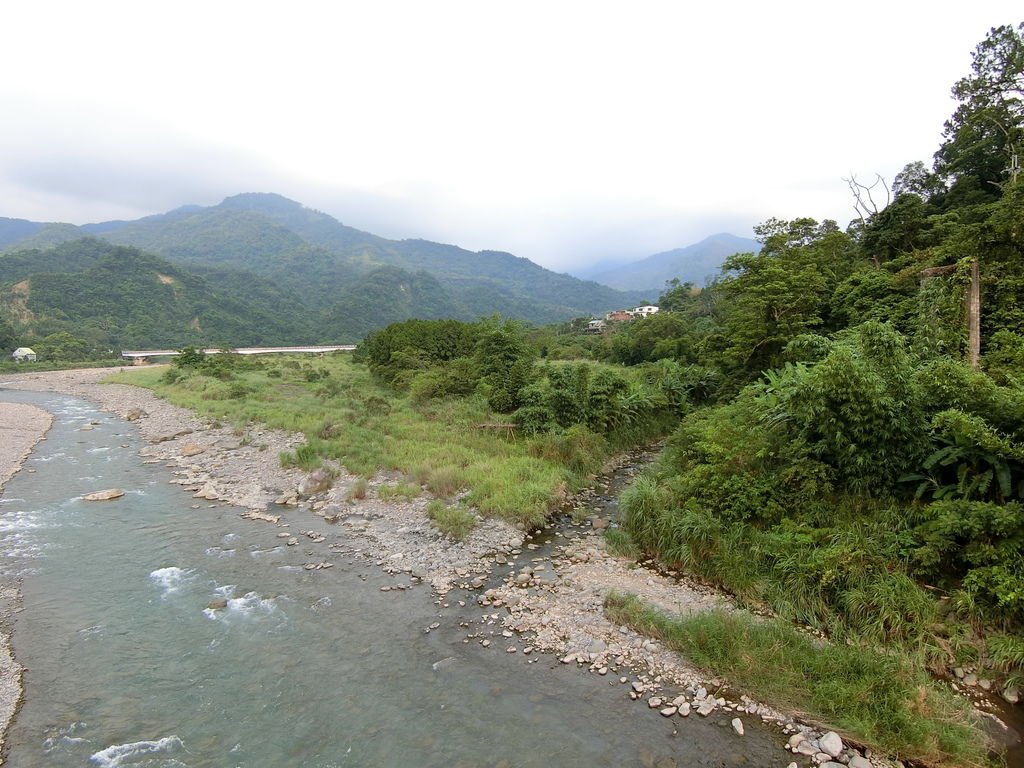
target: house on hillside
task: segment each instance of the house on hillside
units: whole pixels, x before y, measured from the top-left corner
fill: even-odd
[[[596,319],[588,322],[587,326],[583,331],[584,334],[599,334],[603,332],[606,326],[605,320]]]
[[[17,362],[33,362],[37,360],[37,355],[31,348],[25,347],[20,347],[15,349],[12,355],[13,359]]]
[[[659,306],[647,305],[644,306],[637,307],[631,311],[635,315],[633,316],[646,317],[659,312]]]
[[[611,322],[622,322],[631,321],[635,318],[632,312],[624,310],[617,310],[607,313],[605,316],[605,320]]]

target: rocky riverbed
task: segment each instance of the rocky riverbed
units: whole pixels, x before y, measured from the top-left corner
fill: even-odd
[[[0,403],[0,491],[5,484],[20,468],[33,447],[42,439],[52,423],[52,416],[44,410],[30,405],[9,403]],[[0,754],[2,749],[7,728],[17,709],[22,693],[21,681],[22,669],[12,655],[10,640],[10,622],[19,600],[17,585],[3,585],[0,589]]]
[[[87,399],[136,424],[148,445],[141,451],[144,461],[163,464],[175,474],[171,481],[193,496],[195,509],[225,503],[240,507],[254,525],[277,525],[282,544],[308,549],[307,570],[332,566],[332,557],[348,548],[399,578],[383,590],[402,589],[413,583],[428,582],[445,608],[452,590],[470,590],[487,611],[477,628],[467,627],[467,639],[502,653],[555,654],[560,661],[621,682],[623,698],[658,710],[665,717],[727,717],[738,735],[755,719],[789,734],[788,750],[813,762],[867,765],[865,755],[843,744],[838,735],[820,733],[767,706],[743,696],[731,696],[722,683],[688,666],[674,653],[624,627],[614,626],[603,614],[603,600],[611,590],[631,594],[670,611],[687,613],[732,607],[728,597],[677,574],[665,574],[608,553],[602,533],[609,521],[601,517],[556,531],[549,545],[541,547],[533,536],[499,519],[480,519],[466,542],[458,543],[441,536],[426,517],[427,496],[405,501],[381,500],[378,489],[401,478],[382,473],[368,483],[335,466],[309,473],[281,466],[279,454],[303,443],[305,437],[251,425],[241,428],[212,423],[136,387],[100,383],[110,370],[88,370],[9,375],[2,384],[11,388],[64,393]],[[338,536],[330,536],[323,522],[337,525]],[[877,756],[869,756],[876,765],[887,764]]]

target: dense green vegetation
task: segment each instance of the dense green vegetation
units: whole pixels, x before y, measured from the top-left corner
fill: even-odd
[[[729,257],[719,278],[701,292],[676,281],[661,298],[662,315],[629,324],[603,338],[576,343],[576,350],[628,365],[674,364],[685,414],[656,466],[623,495],[624,532],[615,533],[617,550],[635,548],[729,590],[743,604],[813,628],[853,648],[882,649],[943,674],[955,665],[975,665],[1001,686],[1019,686],[1024,669],[1024,255],[1024,181],[1012,168],[1024,144],[1024,26],[995,28],[975,52],[973,71],[952,89],[958,103],[931,171],[919,162],[909,164],[895,179],[889,204],[876,210],[860,198],[864,216],[843,232],[834,222],[770,220],[757,229],[762,251]],[[982,359],[977,370],[969,364],[965,299],[974,262],[980,266]]]
[[[977,718],[968,702],[932,682],[921,668],[901,656],[855,645],[823,644],[780,621],[759,621],[745,613],[721,611],[672,618],[644,604],[634,596],[611,593],[605,599],[605,612],[612,621],[654,637],[702,667],[724,676],[758,697],[856,735],[858,741],[874,750],[929,764],[984,765],[986,756]]]

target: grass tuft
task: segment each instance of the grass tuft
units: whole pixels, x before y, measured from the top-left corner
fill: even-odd
[[[464,541],[472,530],[476,522],[476,517],[472,511],[460,505],[450,506],[436,500],[429,503],[426,509],[427,516],[442,534],[457,541]]]
[[[419,496],[422,492],[421,487],[412,483],[407,483],[403,482],[392,485],[385,484],[378,487],[378,498],[382,500],[388,500],[400,498],[410,500]]]

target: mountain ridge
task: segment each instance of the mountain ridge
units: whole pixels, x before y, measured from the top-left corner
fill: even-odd
[[[688,246],[658,253],[624,265],[590,275],[589,279],[619,290],[662,291],[667,281],[674,279],[703,287],[708,277],[718,272],[727,257],[739,252],[758,252],[761,246],[756,240],[741,237],[728,233],[716,233]]]
[[[0,218],[0,234],[6,234],[7,242],[0,241],[0,290],[9,289],[17,277],[41,285],[55,284],[48,274],[61,274],[68,290],[84,291],[96,306],[106,306],[115,299],[68,277],[95,268],[95,258],[81,255],[96,251],[96,242],[134,249],[136,259],[160,258],[197,281],[196,292],[208,289],[232,299],[244,297],[247,284],[260,287],[251,300],[262,302],[259,309],[304,316],[301,327],[314,330],[315,339],[326,342],[349,342],[389,322],[419,317],[471,320],[494,313],[539,324],[563,321],[635,305],[644,297],[548,270],[530,260],[501,251],[472,251],[423,239],[391,240],[347,226],[334,218],[275,193],[241,193],[212,206],[185,206],[131,221],[118,220],[80,226]],[[80,319],[95,339],[115,343],[83,306],[70,302],[79,309],[50,326],[73,329]],[[59,318],[59,309],[35,296],[44,317]],[[235,333],[239,328],[232,315],[219,324]],[[140,278],[132,286],[153,284],[149,277]],[[165,308],[166,317],[178,318],[173,308]],[[108,319],[121,317],[117,312],[105,312]],[[274,320],[273,328],[292,327]]]

